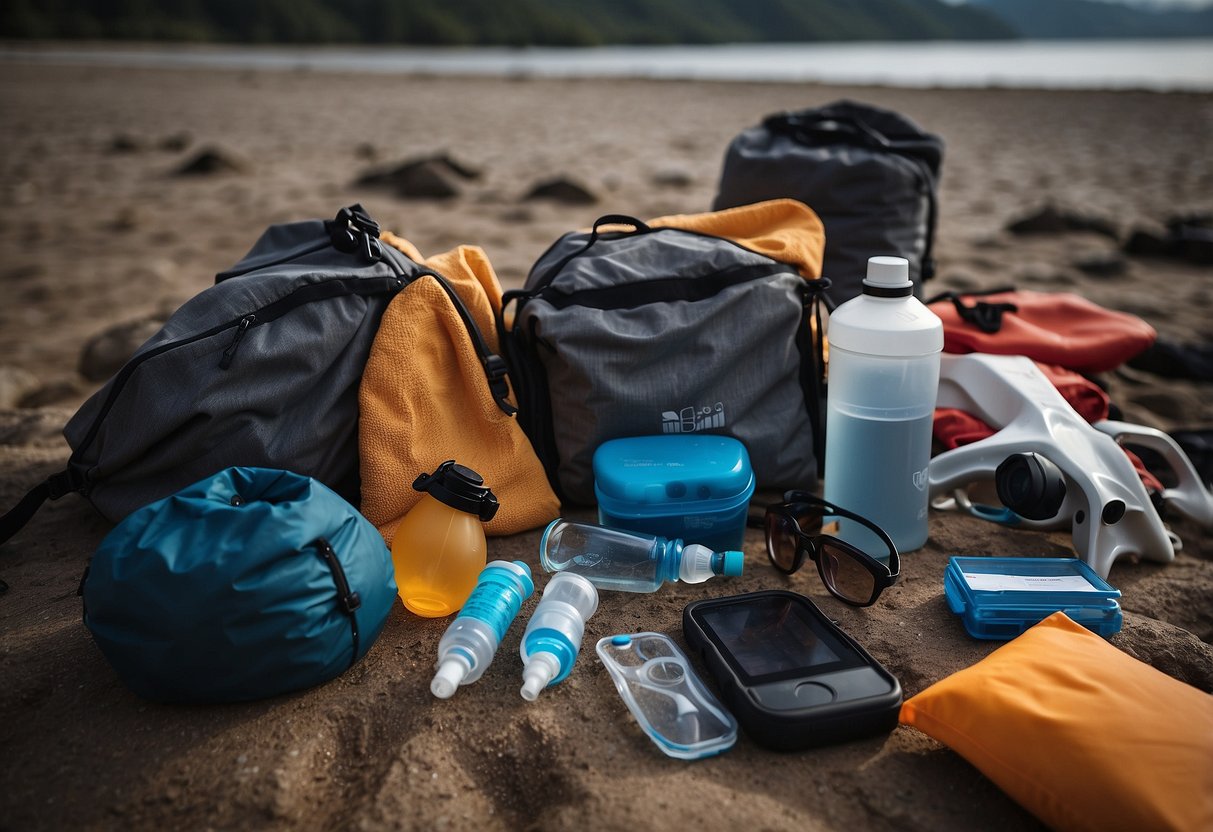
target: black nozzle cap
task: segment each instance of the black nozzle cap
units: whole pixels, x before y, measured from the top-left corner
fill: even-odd
[[[433,474],[422,474],[417,477],[412,486],[416,491],[428,493],[441,502],[460,511],[475,515],[483,522],[487,522],[495,516],[499,507],[497,499],[489,487],[485,486],[483,478],[475,471],[452,460],[448,460],[440,465]]]
[[[995,484],[998,496],[1004,505],[1025,519],[1034,520],[1046,520],[1055,517],[1060,510],[1066,494],[1066,479],[1060,469],[1046,457],[1036,453],[1018,453],[1007,457],[995,470]]]

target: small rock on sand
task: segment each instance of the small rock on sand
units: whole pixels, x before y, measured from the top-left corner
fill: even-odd
[[[247,173],[252,167],[247,161],[230,151],[216,147],[208,147],[200,151],[173,172],[178,176],[206,176],[233,173]]]
[[[24,398],[38,389],[41,383],[37,375],[19,367],[5,365],[0,367],[0,409],[13,409],[19,407],[21,402]]]
[[[457,161],[445,153],[408,160],[399,164],[373,169],[366,172],[356,180],[356,186],[392,188],[398,197],[444,199],[456,197],[461,192],[455,180],[480,178],[480,171]]]
[[[99,382],[106,381],[119,370],[140,346],[159,331],[165,320],[157,316],[149,316],[110,327],[89,340],[82,351],[78,364],[79,373],[90,381]]]
[[[1007,230],[1016,234],[1055,234],[1086,231],[1103,235],[1113,239],[1118,239],[1118,232],[1114,225],[1106,219],[1053,205],[1047,205],[1031,213],[1011,222],[1007,226]]]
[[[598,201],[598,197],[581,185],[569,179],[562,177],[538,183],[524,196],[524,201],[544,199],[571,205],[593,204]]]

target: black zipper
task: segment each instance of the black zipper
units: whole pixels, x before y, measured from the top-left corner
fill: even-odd
[[[314,253],[324,250],[332,245],[330,241],[325,239],[303,247],[290,250],[278,258],[264,262],[254,261],[243,268],[234,268],[217,274],[215,280],[216,285],[231,278],[242,276],[252,272],[288,263]]]
[[[250,314],[241,318],[237,326],[237,330],[233,339],[229,345],[223,351],[219,365],[220,369],[229,369],[234,358],[235,353],[240,343],[248,329],[257,318],[256,314]]]
[[[799,272],[788,264],[772,261],[768,263],[739,265],[698,277],[671,277],[605,287],[563,292],[549,286],[537,295],[556,309],[563,309],[574,306],[605,310],[627,309],[660,302],[688,301],[693,302],[712,298],[729,287],[785,273],[799,278]]]
[[[326,539],[321,537],[313,541],[317,552],[327,565],[332,573],[337,592],[339,608],[349,619],[352,633],[352,651],[350,664],[351,668],[359,657],[360,639],[356,611],[362,606],[359,594],[352,590],[342,565],[331,545]]]
[[[228,350],[234,351],[246,330],[252,326],[268,323],[304,304],[346,295],[372,295],[398,291],[405,283],[402,275],[397,277],[384,277],[372,278],[360,277],[337,279],[303,286],[280,299],[232,321],[216,326],[187,338],[162,344],[129,360],[115,378],[108,397],[83,440],[73,453],[69,463],[79,463],[79,457],[90,445],[128,380],[143,363],[166,352],[212,337],[232,328],[237,328],[237,336],[227,348],[219,366],[230,365],[231,361]]]

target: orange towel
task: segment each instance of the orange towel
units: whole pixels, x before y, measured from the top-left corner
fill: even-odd
[[[777,199],[708,213],[664,216],[647,222],[650,227],[668,227],[700,232],[727,238],[776,260],[796,266],[805,279],[817,279],[821,274],[825,237],[824,226],[816,214],[805,204],[791,199]]]
[[[479,473],[498,498],[501,508],[485,530],[492,535],[507,535],[541,525],[558,516],[560,504],[549,486],[544,470],[517,420],[502,411],[491,395],[482,366],[461,317],[436,279],[424,275],[408,285],[388,304],[361,382],[359,435],[362,485],[362,513],[377,526],[389,545],[402,518],[422,496],[410,486],[418,474],[431,472],[443,461],[451,458]],[[502,288],[484,252],[476,246],[462,246],[423,261],[418,250],[404,239],[385,232],[380,239],[444,276],[459,295],[493,352],[499,350],[495,316],[501,305]]]

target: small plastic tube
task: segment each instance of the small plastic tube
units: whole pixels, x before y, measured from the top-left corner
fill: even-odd
[[[492,660],[502,638],[519,611],[523,601],[532,595],[534,588],[529,567],[524,562],[496,560],[488,564],[481,573],[476,586],[468,600],[440,640],[436,674],[430,688],[433,695],[443,699],[451,697],[460,685],[472,683],[479,679]]]
[[[550,580],[523,636],[520,652],[524,664],[521,694],[526,701],[534,701],[543,688],[563,681],[571,671],[580,648],[586,622],[596,611],[598,603],[597,589],[586,577],[572,573],[560,573]]]

